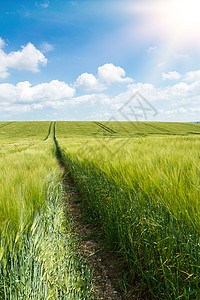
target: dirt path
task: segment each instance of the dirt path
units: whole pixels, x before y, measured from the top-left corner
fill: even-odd
[[[126,291],[126,293],[122,292],[121,287],[124,285],[122,280],[123,276],[122,268],[119,267],[122,263],[122,257],[116,253],[106,250],[103,244],[104,237],[100,232],[98,225],[90,224],[84,222],[81,206],[81,196],[76,190],[70,178],[66,175],[64,175],[63,182],[64,182],[66,199],[68,208],[73,218],[76,232],[79,234],[81,240],[80,247],[80,253],[84,255],[88,260],[88,266],[94,268],[94,277],[95,295],[97,299],[109,299],[107,300],[116,299],[144,299],[144,297],[141,297],[138,292],[138,287],[135,283],[133,287],[129,287]]]

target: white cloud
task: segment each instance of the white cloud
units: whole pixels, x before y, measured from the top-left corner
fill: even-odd
[[[43,66],[47,64],[47,60],[43,54],[38,50],[37,50],[33,44],[29,43],[28,42],[27,46],[22,46],[22,50],[21,51],[13,52],[9,53],[6,57],[7,65],[10,68],[14,68],[20,70],[28,70],[34,72],[38,72],[39,70],[38,66],[40,62]]]
[[[174,57],[176,59],[184,59],[184,60],[189,58],[190,56],[187,54],[175,54]]]
[[[38,72],[39,70],[39,64],[41,64],[45,66],[47,64],[47,60],[43,54],[37,49],[35,47],[32,43],[28,43],[26,46],[22,46],[22,50],[21,50],[7,54],[1,49],[0,50],[0,78],[5,78],[9,76],[9,74],[8,69],[11,68],[19,70],[25,70],[34,72]],[[1,38],[1,44],[2,46],[4,41]]]
[[[86,94],[88,95],[84,95],[77,97],[73,98],[73,103],[75,104],[86,103],[90,103],[88,104],[93,105],[97,104],[97,105],[106,103],[107,100],[107,103],[110,103],[110,97],[108,95],[104,94]]]
[[[29,109],[39,109],[50,106],[55,108],[72,99],[75,93],[75,89],[71,87],[67,84],[65,82],[61,82],[57,80],[54,80],[48,83],[43,83],[33,86],[31,85],[29,81],[21,82],[15,85],[7,83],[3,84],[0,84],[0,107],[1,111],[7,111],[12,108],[16,108]]]
[[[165,73],[162,73],[162,79],[165,80],[178,80],[182,77],[181,74],[175,71],[171,72]]]
[[[78,87],[83,90],[101,90],[105,89],[105,85],[104,87],[99,81],[93,74],[86,73],[82,73],[77,79],[74,85],[76,87]]]
[[[127,92],[120,94],[115,98],[116,102],[120,104],[124,103],[130,99],[132,95],[133,95],[138,91],[150,102],[162,102],[162,106],[169,105],[176,106],[184,104],[192,106],[194,104],[199,104],[200,100],[200,81],[197,81],[190,84],[184,82],[180,82],[174,85],[157,88],[152,84],[144,83],[140,83],[130,84]]]
[[[196,70],[198,71],[191,71],[186,73],[184,79],[185,81],[190,82],[196,81],[200,81],[200,70]]]
[[[133,82],[133,79],[124,76],[126,75],[125,70],[120,67],[116,66],[112,64],[104,64],[104,65],[98,68],[98,74],[96,78],[93,74],[85,73],[84,73],[79,76],[74,84],[74,86],[80,88],[80,89],[89,91],[90,90],[97,90],[95,91],[105,90],[112,83],[128,83]]]
[[[49,52],[53,50],[54,50],[54,46],[51,44],[47,42],[43,42],[40,47],[41,51],[45,53],[45,52]]]
[[[66,110],[70,107],[76,107],[78,111],[77,114],[82,115],[86,120],[92,109],[99,113],[108,113],[114,116],[123,105],[138,91],[144,96],[148,103],[154,106],[162,117],[162,120],[181,120],[183,113],[187,118],[187,112],[190,117],[197,118],[200,100],[200,70],[188,72],[182,76],[176,71],[162,74],[164,79],[182,79],[178,83],[160,87],[154,85],[149,83],[133,83],[131,79],[126,77],[125,71],[120,67],[115,66],[112,64],[106,64],[98,68],[98,74],[96,77],[92,74],[86,73],[81,74],[77,79],[73,87],[64,82],[54,80],[48,83],[43,83],[32,86],[29,81],[20,82],[16,85],[9,83],[4,83],[0,84],[0,111],[4,114],[19,114],[34,110],[44,110],[49,107],[56,109]],[[75,87],[88,91],[99,91],[107,88],[112,83],[122,83],[125,82],[127,86],[126,92],[121,93],[114,97],[107,93],[89,93],[86,95],[81,95],[75,98]],[[151,113],[147,110],[148,119],[156,120]],[[14,63],[17,68],[21,58]],[[4,53],[0,48],[0,54]],[[133,104],[131,102],[127,109]],[[118,113],[119,118],[123,117]],[[142,113],[140,108],[139,115]],[[25,47],[19,52],[21,53]],[[4,55],[9,57],[9,54]],[[138,107],[138,102],[135,107]]]
[[[0,49],[1,49],[6,45],[4,40],[0,37]]]
[[[79,3],[78,1],[70,1],[70,3],[72,6],[76,6],[80,4]]]
[[[157,88],[153,84],[147,83],[137,83],[129,84],[126,92],[121,93],[114,97],[104,94],[90,94],[74,98],[74,105],[80,108],[82,104],[89,110],[93,107],[93,113],[102,113],[106,112],[118,120],[123,120],[128,119],[133,121],[138,120],[145,120],[182,121],[197,120],[198,116],[200,99],[200,80],[192,83],[180,82],[174,85]],[[125,118],[120,114],[119,109],[131,99],[125,110],[123,114],[127,114],[127,118]],[[130,99],[139,91],[146,100],[140,99],[139,103],[136,98]],[[145,115],[142,108],[146,108]],[[87,119],[89,115],[85,117]],[[130,110],[131,107],[133,111]]]
[[[49,6],[49,1],[47,1],[43,3],[42,2],[41,7],[46,8],[50,7]]]
[[[157,51],[158,47],[157,49],[157,46],[150,46],[147,50],[148,55],[149,54],[153,52]]]
[[[98,68],[98,76],[100,80],[109,84],[109,83],[120,82],[131,82],[134,80],[132,79],[124,76],[127,74],[125,73],[124,69],[118,66],[116,66],[111,63],[109,64],[105,64],[102,66]]]

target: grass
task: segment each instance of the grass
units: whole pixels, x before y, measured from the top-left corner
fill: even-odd
[[[70,126],[73,133],[78,124],[74,123],[57,122],[56,135],[61,151],[60,155],[67,168],[79,189],[85,196],[84,204],[92,217],[100,222],[110,244],[113,248],[122,251],[133,276],[138,278],[142,289],[148,288],[154,298],[167,299],[199,299],[200,266],[199,248],[200,226],[199,218],[200,214],[199,198],[200,180],[200,158],[199,153],[200,141],[197,135],[200,128],[198,124],[166,123],[142,123],[140,129],[145,127],[145,136],[137,138],[142,131],[134,132],[133,137],[112,135],[101,137],[93,138],[93,123],[86,125],[88,132],[80,136],[80,132],[73,138],[71,137]],[[113,123],[108,123],[104,125],[119,133]],[[155,128],[163,129],[164,133],[155,134]],[[65,126],[68,126],[68,131],[64,131]],[[127,127],[132,125],[127,123]]]
[[[84,196],[84,207],[87,211],[87,215],[101,225],[110,247],[122,253],[133,278],[137,278],[141,290],[148,290],[154,299],[199,299],[200,265],[199,245],[200,231],[200,208],[199,204],[200,176],[199,136],[200,132],[200,124],[145,122],[140,123],[122,122],[57,122],[55,127],[53,122],[0,122],[0,254],[0,299],[93,299],[92,272],[87,269],[86,262],[78,253],[78,238],[73,228],[73,221],[67,210],[63,194],[62,175],[55,157],[56,156],[65,164],[67,172],[71,174],[75,184]],[[127,279],[123,278],[123,289],[126,290],[124,283]]]
[[[69,299],[92,299],[92,275],[86,266],[86,261],[77,253],[78,239],[73,227],[73,222],[66,208],[61,180],[62,172],[59,167],[55,155],[52,133],[49,129],[50,123],[37,122],[31,123],[12,123],[2,128],[7,129],[4,140],[1,136],[0,169],[0,233],[0,299]],[[10,130],[13,125],[14,136],[10,137]],[[49,138],[44,141],[48,134]]]
[[[48,177],[51,178],[55,173],[59,173],[56,160],[52,158],[52,153],[50,143],[46,141],[46,145],[41,143],[32,146],[26,149],[26,148],[21,151],[14,152],[1,157],[0,160],[1,167],[0,180],[1,183],[0,188],[1,199],[0,200],[0,218],[1,222],[5,220],[12,220],[13,225],[17,231],[21,228],[23,231],[24,224],[29,223],[34,216],[34,213],[39,210],[45,204],[45,193],[44,184],[48,185]]]
[[[45,122],[39,122],[33,121],[35,122],[0,122],[0,143],[6,143],[17,142],[18,140],[22,141],[27,140],[43,140],[47,135],[49,128],[51,122],[43,121]]]
[[[61,185],[52,182],[47,195],[46,208],[41,209],[39,213],[36,214],[30,227],[23,231],[17,233],[14,240],[10,235],[10,230],[9,226],[4,228],[4,233],[1,232],[1,248],[3,250],[0,267],[0,296],[4,299],[91,299],[92,286],[91,282],[92,274],[86,269],[86,261],[77,254],[78,240],[75,234],[71,232],[72,224],[69,214],[66,219]]]
[[[170,122],[166,123],[160,122],[73,122],[68,121],[64,122],[61,121],[56,123],[57,129],[57,138],[75,138],[92,137],[99,138],[103,137],[118,138],[126,138],[139,137],[151,135],[159,136],[184,135],[200,135],[200,124],[188,123],[182,123]]]

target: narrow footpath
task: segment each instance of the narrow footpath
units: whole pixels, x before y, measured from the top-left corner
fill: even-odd
[[[125,286],[123,284],[122,257],[116,253],[108,250],[105,247],[105,241],[103,235],[102,235],[98,225],[96,225],[85,222],[84,217],[82,210],[81,195],[77,191],[71,180],[67,174],[64,174],[63,178],[63,182],[65,187],[65,194],[67,203],[67,207],[71,214],[73,218],[75,229],[79,236],[81,241],[79,250],[82,255],[87,258],[88,263],[88,267],[92,267],[94,271],[93,275],[94,275],[95,296],[99,299],[106,299],[110,300],[119,299],[125,300],[126,299],[144,299],[138,293],[138,287],[126,287],[126,291],[124,293],[122,290]]]
[[[151,298],[141,295],[139,285],[137,281],[129,285],[127,283],[127,279],[123,269],[125,269],[122,255],[108,249],[105,238],[101,230],[100,224],[89,223],[86,217],[85,219],[82,205],[83,201],[82,202],[83,197],[77,190],[76,186],[71,178],[62,162],[62,152],[56,139],[55,122],[53,123],[53,135],[56,151],[56,156],[59,164],[63,171],[63,183],[67,209],[70,213],[72,217],[75,231],[79,235],[80,242],[79,253],[87,259],[87,263],[89,268],[93,269],[93,279],[95,299],[102,300],[133,300],[135,299],[140,300],[151,299]]]

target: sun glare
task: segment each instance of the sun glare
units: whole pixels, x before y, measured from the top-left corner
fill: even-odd
[[[200,18],[199,14],[200,10],[200,1],[198,0],[174,0],[169,2],[166,12],[168,14],[165,16],[169,18],[167,19],[177,25],[177,28],[184,30],[196,30],[200,29]],[[176,30],[176,28],[173,29]]]
[[[158,37],[166,43],[164,44],[179,45],[185,45],[193,47],[198,44],[199,46],[200,34],[200,0],[144,0],[136,3],[130,1],[126,8],[127,13],[136,16],[141,17],[140,28],[139,27],[140,32],[148,37],[151,36]]]

